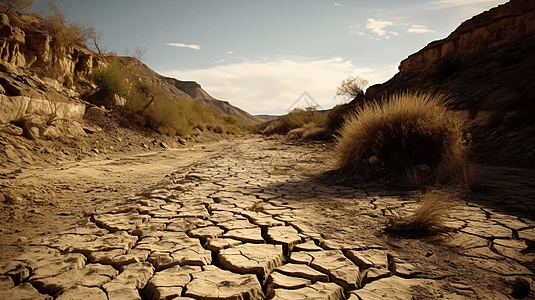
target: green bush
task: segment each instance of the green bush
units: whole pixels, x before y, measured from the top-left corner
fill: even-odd
[[[114,59],[108,66],[100,70],[93,70],[93,80],[100,90],[104,92],[114,93],[121,96],[126,96],[130,88],[127,82],[127,75],[123,71],[122,66],[117,59]]]

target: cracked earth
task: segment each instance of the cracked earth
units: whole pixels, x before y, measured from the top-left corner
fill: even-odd
[[[1,225],[0,299],[333,299],[369,300],[380,299],[512,299],[516,298],[535,299],[534,292],[525,289],[527,283],[535,287],[535,215],[533,202],[535,193],[535,170],[485,166],[482,187],[463,198],[463,202],[453,207],[448,225],[456,230],[449,233],[423,237],[394,236],[384,233],[385,211],[410,212],[419,204],[414,192],[394,191],[376,184],[342,183],[324,174],[333,167],[332,145],[317,144],[289,145],[279,140],[249,137],[209,145],[199,149],[167,150],[154,154],[96,160],[49,169],[23,170],[19,176],[20,182],[49,181],[64,189],[28,208],[25,212],[11,211],[12,220]],[[63,173],[77,183],[64,184],[58,176]],[[24,222],[37,224],[16,227]]]

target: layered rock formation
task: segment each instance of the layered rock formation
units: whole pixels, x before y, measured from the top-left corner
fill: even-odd
[[[37,15],[12,13],[8,14],[0,13],[0,131],[18,135],[23,134],[29,138],[55,138],[67,131],[69,136],[84,135],[82,119],[89,103],[82,101],[80,95],[93,93],[97,87],[91,82],[92,70],[107,66],[107,59],[79,45],[55,45],[50,35],[42,29],[45,21]],[[261,123],[261,119],[256,118],[246,112],[231,105],[227,102],[214,99],[194,81],[181,81],[160,75],[144,65],[145,71],[140,76],[163,91],[169,99],[189,99],[193,101],[201,101],[214,108],[217,112],[236,116],[242,124],[249,125]],[[99,94],[94,104],[112,108],[125,105],[125,100],[115,95],[104,95]],[[134,58],[122,57],[127,63]]]
[[[438,91],[450,94],[456,98],[454,105],[459,109],[488,110],[508,110],[535,107],[535,85],[532,84],[535,78],[533,71],[535,67],[535,2],[530,0],[511,0],[511,1],[476,16],[464,22],[445,39],[432,42],[422,49],[401,62],[398,73],[387,82],[369,87],[365,97],[378,99],[387,94],[410,90]]]

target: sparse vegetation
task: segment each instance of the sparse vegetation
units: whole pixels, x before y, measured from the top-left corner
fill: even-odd
[[[394,231],[402,231],[408,233],[416,233],[414,234],[444,232],[452,229],[446,224],[449,219],[450,213],[459,201],[459,196],[455,191],[451,190],[438,189],[429,191],[419,196],[419,206],[411,212],[403,214],[393,209],[389,209],[391,214],[388,218],[386,226],[387,230]]]
[[[93,79],[99,88],[99,96],[109,93],[114,93],[123,97],[127,100],[126,105],[120,110],[124,116],[124,123],[137,123],[142,126],[154,129],[161,134],[173,136],[178,135],[182,136],[191,134],[195,128],[204,131],[210,131],[222,134],[236,134],[246,130],[234,116],[222,116],[213,109],[203,104],[186,99],[169,99],[164,92],[157,87],[142,79],[141,72],[141,64],[135,64],[131,63],[132,58],[122,58],[115,57],[106,68],[93,71]]]
[[[107,93],[114,93],[121,96],[126,96],[129,90],[129,86],[127,82],[127,75],[123,72],[122,67],[118,60],[118,58],[114,58],[112,62],[105,68],[100,70],[97,69],[93,70],[93,80],[100,90]]]
[[[342,81],[340,87],[338,87],[335,98],[338,97],[343,97],[344,101],[346,102],[360,95],[363,95],[365,89],[368,84],[368,81],[358,76],[353,77],[349,76],[346,80]]]
[[[308,107],[310,108],[302,109],[298,108],[293,110],[289,113],[268,124],[267,127],[262,130],[262,134],[267,135],[279,134],[284,135],[289,134],[289,138],[312,138],[315,136],[326,135],[324,127],[327,120],[326,114],[319,112],[313,107]]]
[[[18,13],[26,10],[32,7],[34,3],[34,0],[0,0],[0,12],[7,13],[5,14],[14,13]]]
[[[383,103],[374,102],[365,104],[349,117],[340,132],[340,136],[337,140],[336,150],[339,171],[343,173],[360,173],[366,175],[392,175],[400,179],[409,179],[410,183],[431,184],[435,183],[448,184],[459,184],[469,187],[475,184],[478,172],[470,160],[471,150],[471,141],[466,122],[448,110],[448,100],[444,95],[427,93],[404,93],[391,96],[389,100]]]

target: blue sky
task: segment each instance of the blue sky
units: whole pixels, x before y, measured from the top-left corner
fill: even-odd
[[[96,0],[88,1],[56,0],[56,4],[69,20],[92,25],[103,34],[100,46],[123,55],[125,49],[132,50],[138,46],[147,50],[143,60],[149,67],[163,75],[183,80],[195,80],[214,98],[225,100],[253,114],[284,114],[289,107],[306,90],[322,108],[329,108],[343,100],[333,98],[340,83],[349,76],[361,76],[372,84],[384,82],[395,74],[400,62],[432,41],[444,38],[466,19],[508,1],[502,0],[405,0],[268,1],[202,0]],[[36,0],[32,10],[39,11],[47,7],[47,1]],[[296,106],[305,106],[304,101]]]

